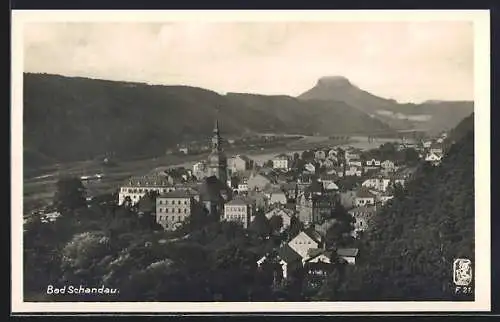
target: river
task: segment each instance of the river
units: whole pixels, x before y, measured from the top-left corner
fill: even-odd
[[[136,161],[122,162],[118,167],[104,167],[99,162],[93,161],[77,162],[61,167],[59,171],[53,171],[31,179],[24,180],[24,206],[28,211],[50,201],[55,191],[55,182],[60,175],[93,175],[97,173],[102,173],[104,178],[84,182],[91,195],[115,191],[129,176],[161,172],[168,168],[177,167],[191,168],[194,163],[206,158],[202,156],[195,156],[177,157],[167,156],[157,158]],[[349,142],[339,142],[326,137],[311,136],[304,138],[285,147],[251,151],[241,151],[228,153],[228,157],[241,153],[246,155],[252,159],[258,164],[262,164],[271,159],[278,154],[285,154],[292,155],[296,152],[300,153],[305,150],[320,146],[327,146],[332,148],[336,146],[344,147],[348,145],[363,150],[378,148],[382,144],[388,142],[396,142],[398,139],[383,139],[379,138],[369,142],[367,136],[351,136]],[[187,160],[181,163],[181,159]]]

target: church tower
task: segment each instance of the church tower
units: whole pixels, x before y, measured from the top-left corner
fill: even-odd
[[[212,150],[208,158],[209,176],[214,176],[218,178],[222,183],[227,184],[227,159],[223,151],[222,146],[222,139],[220,135],[219,129],[218,120],[216,120],[211,143],[212,147]]]

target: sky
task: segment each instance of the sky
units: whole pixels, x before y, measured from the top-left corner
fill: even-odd
[[[471,22],[449,21],[375,22],[199,22],[179,21],[164,23],[128,22],[103,23],[99,22],[31,22],[24,25],[24,71],[156,84],[197,86],[222,93],[241,92],[271,95],[299,95],[314,86],[321,76],[343,76],[359,87],[381,97],[396,99],[401,102],[421,102],[427,100],[472,100],[474,72],[473,63],[474,47],[473,26]]]

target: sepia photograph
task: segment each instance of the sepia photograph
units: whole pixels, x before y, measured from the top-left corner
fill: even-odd
[[[490,311],[490,154],[489,11],[128,11],[74,11],[12,11],[12,311],[22,312],[253,312]]]

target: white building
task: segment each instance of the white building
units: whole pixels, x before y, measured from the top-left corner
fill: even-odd
[[[367,188],[374,189],[380,191],[385,192],[389,186],[390,182],[390,178],[376,177],[375,178],[371,178],[366,180],[362,183],[362,186]]]
[[[281,155],[278,155],[272,160],[273,164],[273,168],[276,169],[288,170],[290,167],[290,160],[288,156],[284,154],[279,154]]]
[[[430,152],[426,155],[425,160],[433,165],[439,165],[442,159],[442,154],[434,152]]]
[[[312,249],[324,248],[324,244],[320,235],[316,232],[309,232],[301,231],[296,237],[291,240],[288,244],[292,249],[302,257],[302,261],[305,262],[309,257],[309,251]]]
[[[376,196],[367,189],[365,188],[360,188],[356,194],[356,196],[354,202],[354,206],[357,207],[363,206],[374,205],[375,203],[375,198]]]
[[[168,178],[164,176],[157,175],[155,176],[147,176],[133,177],[128,180],[124,185],[120,187],[119,192],[119,197],[118,204],[122,205],[127,198],[129,198],[131,203],[134,204],[138,203],[141,198],[148,192],[154,191],[160,194],[168,193],[177,189]]]
[[[254,214],[255,207],[255,203],[251,199],[247,198],[243,198],[239,197],[234,199],[230,201],[224,205],[224,213],[222,217],[222,221],[231,221],[240,223],[245,229],[248,228]]]

